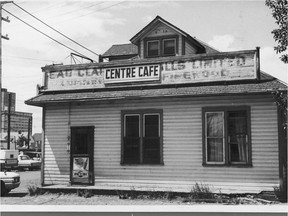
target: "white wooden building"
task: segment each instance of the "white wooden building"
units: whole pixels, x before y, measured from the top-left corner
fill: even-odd
[[[71,186],[80,184],[100,188],[152,190],[183,191],[189,192],[196,182],[208,184],[217,192],[238,193],[269,191],[273,190],[273,186],[278,186],[283,175],[282,166],[287,157],[282,145],[281,120],[272,93],[276,90],[287,92],[287,85],[260,70],[259,57],[259,49],[233,52],[219,52],[158,16],[133,37],[130,44],[114,45],[101,56],[98,63],[70,65],[50,65],[42,68],[45,78],[45,85],[38,95],[26,101],[26,104],[43,107],[43,149],[42,185]]]

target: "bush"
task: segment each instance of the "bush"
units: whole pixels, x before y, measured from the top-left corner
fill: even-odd
[[[216,199],[213,193],[208,184],[200,184],[196,183],[193,187],[190,193],[190,195],[191,201],[202,202],[202,201],[207,202],[216,202]]]
[[[28,188],[28,192],[30,196],[35,196],[40,194],[41,192],[40,188],[37,187],[37,185],[29,185]]]
[[[79,197],[90,198],[91,198],[93,194],[91,190],[85,189],[83,190],[79,189],[78,191],[77,189],[77,194]]]

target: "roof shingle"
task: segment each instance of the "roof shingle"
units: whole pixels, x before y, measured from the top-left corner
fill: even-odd
[[[265,79],[257,82],[237,83],[233,82],[229,83],[214,84],[212,83],[199,86],[197,85],[183,86],[179,85],[151,87],[146,88],[140,87],[134,87],[118,89],[99,89],[91,91],[71,92],[45,92],[24,102],[27,104],[38,106],[42,106],[46,103],[50,103],[86,101],[107,101],[111,100],[134,99],[148,98],[173,97],[188,96],[193,97],[199,96],[203,97],[215,95],[219,95],[256,94],[270,93],[276,89],[287,91],[287,86],[276,79],[269,79]]]

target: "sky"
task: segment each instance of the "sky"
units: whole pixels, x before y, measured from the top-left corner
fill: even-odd
[[[273,48],[277,44],[274,40],[271,31],[277,27],[271,11],[265,4],[265,0],[251,1],[97,1],[93,0],[79,1],[60,1],[39,1],[14,1],[15,5],[10,3],[3,6],[5,10],[9,11],[13,16],[4,11],[2,13],[3,18],[9,16],[10,23],[2,21],[2,35],[8,34],[9,40],[2,40],[2,87],[16,94],[16,111],[33,113],[33,123],[32,134],[41,132],[42,120],[42,108],[25,105],[24,101],[36,96],[36,84],[43,85],[43,74],[41,68],[46,65],[62,63],[71,64],[70,52],[75,52],[53,41],[56,40],[92,59],[98,60],[97,54],[102,54],[114,44],[121,44],[130,43],[130,39],[158,15],[192,36],[197,38],[220,51],[229,51],[250,50],[260,46],[260,69],[265,72],[274,76],[282,81],[288,83],[287,70],[287,65],[280,61]],[[20,9],[16,5],[18,5],[55,29],[82,45],[93,51],[94,53],[88,51],[52,30]],[[50,39],[17,19],[15,16],[54,39]]]

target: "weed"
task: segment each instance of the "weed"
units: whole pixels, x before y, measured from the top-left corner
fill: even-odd
[[[170,191],[169,191],[164,194],[164,198],[168,199],[169,200],[175,199],[176,197],[175,193],[174,193]]]
[[[77,195],[80,197],[88,198],[92,197],[93,194],[91,190],[86,190],[88,189],[83,190],[79,189],[78,191],[77,189]]]
[[[40,194],[41,192],[40,188],[38,188],[38,186],[33,184],[32,185],[28,185],[28,192],[30,196],[35,196]]]
[[[190,193],[190,197],[192,201],[200,202],[204,201],[205,202],[216,202],[215,196],[214,195],[208,184],[202,184],[195,183],[195,184],[192,189]]]
[[[287,187],[286,185],[286,189],[282,187],[281,188],[281,184],[279,187],[277,186],[274,187],[274,192],[277,198],[280,202],[287,202]]]

